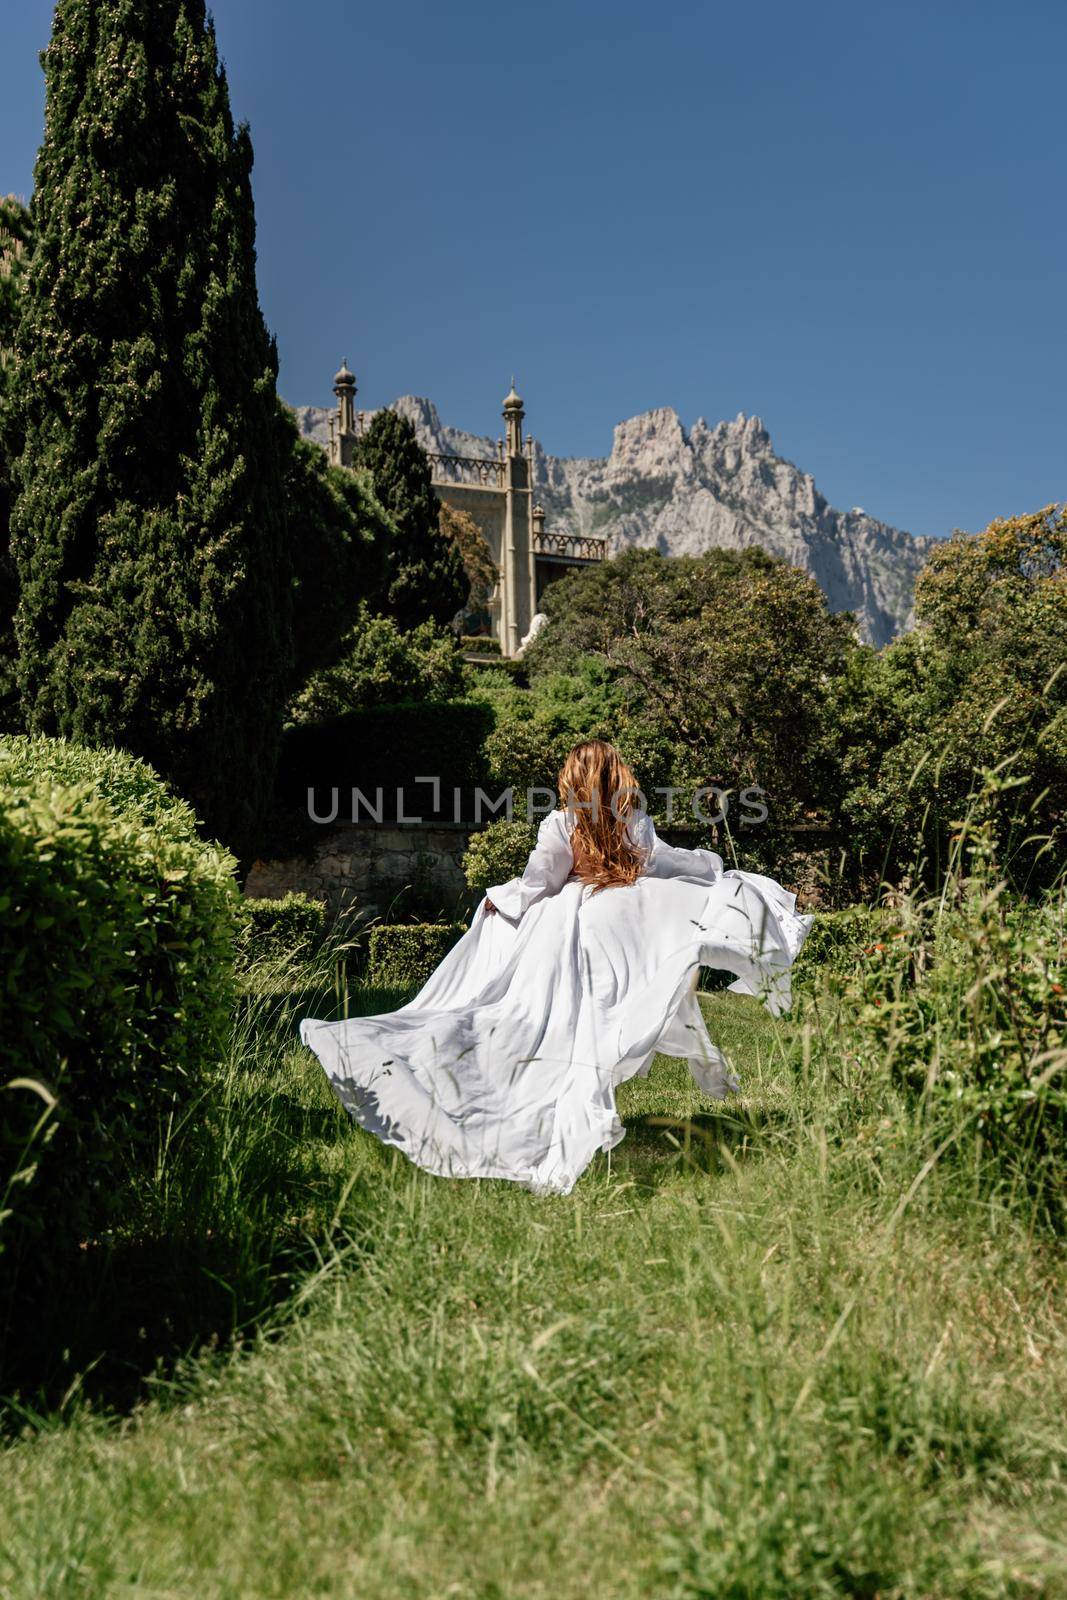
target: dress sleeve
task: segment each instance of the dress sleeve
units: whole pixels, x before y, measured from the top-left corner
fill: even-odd
[[[501,885],[490,887],[485,895],[500,913],[510,920],[518,921],[532,903],[558,893],[573,871],[573,856],[564,812],[554,811],[544,818],[540,825],[536,844],[530,855],[522,876]]]
[[[637,840],[647,852],[645,875],[658,878],[679,878],[693,880],[703,883],[713,883],[723,876],[723,859],[714,852],[702,849],[692,850],[674,846],[659,838],[651,818],[645,816],[642,821]]]

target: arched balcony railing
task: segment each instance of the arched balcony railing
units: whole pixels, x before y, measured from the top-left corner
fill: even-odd
[[[605,560],[606,540],[595,537],[577,534],[545,532],[534,534],[532,542],[534,554],[550,558],[579,562],[596,562]]]
[[[501,489],[505,487],[505,462],[497,458],[473,458],[428,452],[433,480],[445,484],[468,485]]]

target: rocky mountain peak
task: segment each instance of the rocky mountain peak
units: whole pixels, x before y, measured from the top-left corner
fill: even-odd
[[[547,455],[538,443],[533,451],[535,488],[546,509],[548,529],[602,537],[611,554],[633,546],[651,546],[668,555],[694,555],[710,549],[759,546],[812,574],[822,587],[832,610],[852,610],[862,637],[880,646],[911,624],[915,579],[933,540],[916,538],[855,508],[846,514],[830,507],[810,476],[776,454],[762,418],[742,414],[711,426],[700,417],[687,432],[674,408],[661,406],[621,422],[615,427],[611,453],[605,458],[564,458]],[[395,400],[392,408],[410,418],[424,447],[433,452],[495,457],[496,438],[468,433],[445,424],[430,399],[408,395]],[[328,411],[305,406],[295,411],[304,436],[326,443]]]
[[[428,398],[413,396],[402,396],[394,403],[391,409],[410,420],[426,447],[443,453],[447,448],[444,443],[444,429],[436,406]],[[441,442],[435,443],[432,447],[427,444],[427,437]]]
[[[689,443],[677,412],[670,407],[655,409],[616,424],[607,470],[613,476],[622,477],[628,474],[684,473],[690,462]]]

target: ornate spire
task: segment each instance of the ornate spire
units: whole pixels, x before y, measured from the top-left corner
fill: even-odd
[[[513,456],[522,454],[522,422],[525,414],[522,400],[515,388],[515,381],[513,376],[511,388],[503,403],[503,415],[506,427],[506,453]]]
[[[355,399],[357,388],[355,377],[344,360],[334,379],[333,390],[338,399],[337,426],[336,438],[331,438],[331,460],[337,465],[350,466],[353,458],[353,449],[357,434],[355,410]]]

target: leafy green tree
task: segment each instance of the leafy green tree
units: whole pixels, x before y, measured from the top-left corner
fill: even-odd
[[[338,661],[313,675],[294,700],[289,711],[293,723],[318,722],[350,711],[399,702],[445,701],[462,696],[465,688],[464,667],[453,636],[430,621],[404,632],[393,618],[374,615],[363,609],[344,641]]]
[[[16,624],[19,686],[29,726],[91,742],[115,742],[147,758],[192,800],[207,825],[239,849],[248,839],[269,788],[282,706],[291,685],[293,577],[285,539],[283,476],[286,442],[276,403],[276,353],[257,304],[249,131],[233,126],[226,80],[202,0],[59,0],[45,66],[46,119],[32,208],[35,244],[24,286],[14,374],[24,444],[11,532],[20,590]]]
[[[441,530],[440,503],[432,485],[430,465],[410,420],[389,409],[377,411],[358,441],[355,463],[368,471],[378,499],[394,523],[395,531],[389,553],[384,591],[378,608],[394,617],[400,626],[407,629],[429,619],[447,625],[465,603],[469,588],[460,549],[456,541]]]
[[[17,693],[15,683],[15,653],[13,623],[17,594],[16,574],[10,551],[9,532],[14,464],[22,450],[14,400],[13,363],[15,337],[20,313],[20,295],[29,258],[32,236],[28,209],[13,196],[0,197],[0,730],[10,730],[17,724]]]
[[[959,533],[933,550],[919,578],[916,590],[916,617],[947,661],[955,662],[950,691],[963,687],[976,669],[993,661],[1010,665],[1022,681],[1038,685],[1067,662],[1067,508],[1053,505],[1028,515],[994,520],[984,532],[973,536]]]
[[[587,738],[602,737],[619,744],[627,758],[634,754],[631,728],[626,723],[624,694],[600,661],[588,656],[579,658],[568,672],[545,672],[527,689],[493,670],[474,670],[471,697],[488,703],[493,712],[493,726],[485,745],[486,779],[497,788],[514,786],[521,811],[521,796],[529,786],[554,790],[558,773],[569,748]]]
[[[893,877],[915,865],[935,879],[945,866],[951,835],[983,789],[1002,864],[1019,881],[1051,868],[1062,851],[1067,809],[1067,508],[1048,507],[1029,515],[996,521],[979,535],[958,534],[932,552],[915,589],[917,629],[876,656],[864,651],[841,684],[839,731],[843,749],[844,809],[856,837]],[[1000,769],[997,785],[983,784],[982,770]]]
[[[698,558],[667,558],[643,549],[551,584],[543,600],[548,622],[525,656],[535,688],[546,673],[564,671],[585,656],[598,661],[622,694],[622,740],[649,784],[718,785],[734,795],[749,787],[765,789],[772,823],[787,823],[803,812],[825,808],[836,793],[831,684],[843,671],[855,644],[848,614],[831,615],[815,580],[759,551],[715,551]]]
[[[879,792],[878,768],[886,753],[903,745],[910,737],[924,685],[924,641],[913,631],[880,651],[864,644],[856,647],[833,686],[834,721],[839,755],[839,789],[834,810],[844,806],[853,841],[873,867],[879,867],[890,837],[902,822],[906,800],[906,785],[892,794]]]

